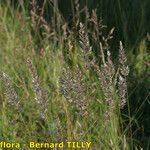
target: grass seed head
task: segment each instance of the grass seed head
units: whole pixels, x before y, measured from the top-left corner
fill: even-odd
[[[0,74],[0,79],[3,83],[5,90],[5,95],[7,98],[9,104],[17,108],[18,110],[19,106],[20,102],[19,102],[17,94],[14,88],[13,89],[13,84],[11,79],[6,73],[2,72]]]

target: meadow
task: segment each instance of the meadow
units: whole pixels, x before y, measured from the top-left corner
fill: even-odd
[[[18,149],[26,150],[31,149],[29,142],[47,143],[68,142],[91,142],[90,149],[86,146],[73,148],[65,146],[63,148],[53,147],[50,149],[79,149],[102,150],[150,150],[150,84],[150,36],[148,32],[150,32],[149,12],[150,6],[149,1],[145,0],[144,2],[127,0],[130,3],[124,3],[119,0],[114,2],[106,0],[80,2],[77,0],[68,2],[65,0],[63,3],[59,1],[47,0],[39,1],[33,0],[26,2],[22,0],[17,3],[14,1],[0,1],[0,142],[3,141],[3,147],[0,143],[0,149],[5,149],[4,142],[11,142],[19,143],[22,145]]]

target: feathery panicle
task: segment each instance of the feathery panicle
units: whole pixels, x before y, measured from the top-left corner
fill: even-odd
[[[99,79],[101,83],[102,91],[103,91],[106,103],[107,103],[108,109],[106,113],[106,117],[111,117],[114,106],[113,94],[115,85],[114,78],[113,80],[115,73],[115,68],[111,59],[111,54],[109,49],[110,49],[108,42],[113,37],[112,35],[114,31],[114,28],[112,28],[108,35],[105,37],[103,37],[101,31],[102,33],[101,29],[103,28],[100,21],[100,25],[96,14],[96,10],[93,10],[91,20],[95,25],[96,29],[97,42],[99,42],[99,44],[101,52],[102,64],[100,69],[94,60],[94,66],[96,66],[96,69],[99,76]],[[91,50],[91,48],[89,49],[90,46],[88,36],[84,26],[81,22],[80,25],[80,30],[79,35],[80,39],[80,43],[83,53],[84,51],[84,55],[86,62],[86,64],[88,67],[89,68],[91,61],[86,57],[88,52],[92,53]],[[106,58],[105,55],[104,51],[108,52]],[[99,30],[99,26],[101,27]],[[102,37],[100,38],[101,35]]]
[[[129,69],[127,64],[127,60],[123,46],[121,41],[120,42],[119,56],[119,63],[120,67],[119,65],[120,73],[121,75],[126,77],[126,75],[127,77],[129,73]]]
[[[36,68],[34,66],[31,59],[29,57],[27,60],[27,65],[29,70],[32,77],[32,82],[33,88],[35,95],[35,100],[38,106],[39,106],[41,118],[45,119],[46,118],[48,107],[47,109],[48,105],[48,96],[46,91],[44,91],[46,90],[42,88],[41,83],[37,74]]]
[[[99,76],[101,83],[102,88],[105,98],[106,104],[107,102],[108,109],[105,114],[106,119],[109,119],[111,117],[114,107],[113,90],[114,92],[114,82],[113,78],[115,74],[115,69],[112,61],[111,59],[110,52],[108,49],[107,54],[107,59],[106,64],[103,65],[101,69],[101,71],[99,71]]]
[[[113,33],[115,28],[112,28],[109,33],[106,37],[104,36],[103,35],[103,28],[107,27],[103,25],[102,22],[103,20],[100,18],[99,20],[96,13],[96,10],[92,10],[92,15],[90,19],[90,21],[94,24],[95,30],[93,33],[93,37],[97,46],[100,48],[100,51],[102,63],[103,64],[105,65],[105,51],[108,51],[110,48],[108,42],[110,40],[113,38]]]
[[[127,84],[126,77],[127,77],[129,73],[129,69],[126,63],[127,63],[127,60],[123,46],[121,40],[120,42],[119,57],[119,70],[118,85],[118,90],[119,100],[120,98],[119,104],[120,108],[124,108],[124,107],[126,104],[126,100],[127,88]]]
[[[109,32],[107,36],[105,38],[104,36],[102,37],[103,49],[107,50],[110,49],[109,43],[108,42],[113,38],[113,34],[115,29],[114,26]]]
[[[72,74],[70,70],[69,72],[70,68],[68,66],[67,68],[63,68],[62,73],[63,77],[62,75],[62,78],[60,78],[60,91],[63,95],[68,101],[72,102],[71,96],[72,86],[73,81],[72,76]]]
[[[110,49],[105,49],[107,50],[107,54],[106,59],[103,53],[103,60],[100,68],[98,65],[95,65],[95,68],[99,78],[101,85],[101,86],[104,96],[107,106],[107,111],[105,113],[105,117],[107,121],[109,120],[113,112],[114,108],[114,99],[113,97],[114,93],[113,93],[114,91],[115,83],[114,81],[115,69],[114,65],[111,59],[111,54],[109,50]],[[103,47],[101,43],[101,47],[103,50]]]
[[[41,103],[40,98],[42,97],[42,93],[39,81],[38,76],[36,70],[36,69],[33,64],[31,59],[29,58],[28,57],[27,62],[28,68],[32,77],[32,82],[35,95],[35,98],[36,102],[40,104]]]
[[[7,98],[9,104],[15,107],[16,107],[17,110],[19,107],[20,102],[19,102],[16,91],[14,90],[12,80],[11,79],[6,73],[2,72],[0,74],[0,80],[3,82],[5,90],[5,95]]]
[[[95,57],[93,55],[92,51],[92,47],[90,45],[88,34],[86,30],[85,31],[85,26],[81,23],[80,23],[79,38],[79,42],[82,49],[83,58],[84,58],[86,65],[85,63],[85,68],[88,69],[92,66],[91,65],[95,63]],[[90,56],[92,56],[92,59],[90,59]]]
[[[92,11],[92,15],[90,19],[88,20],[91,22],[95,25],[96,35],[98,37],[95,37],[96,41],[99,42],[100,42],[99,36],[102,36],[103,34],[103,28],[107,28],[105,27],[107,26],[103,25],[102,21],[103,22],[102,18],[99,19],[97,16],[96,9],[95,9],[93,10]]]
[[[98,18],[96,12],[96,10],[92,10],[92,15],[90,19],[90,21],[94,23],[96,27],[96,31],[99,32],[100,27],[99,29],[99,23]],[[101,23],[100,26],[102,25]]]
[[[83,76],[81,71],[79,67],[77,65],[76,71],[74,77],[75,77],[74,80],[74,84],[73,82],[74,88],[75,93],[76,91],[75,101],[73,102],[77,105],[75,106],[79,109],[79,113],[82,117],[83,116],[87,114],[87,111],[86,111],[88,103],[87,104],[86,94],[85,96],[86,92],[85,85],[84,86],[83,80]]]
[[[123,109],[126,104],[126,100],[127,86],[126,78],[119,74],[118,83],[118,89],[119,103],[120,108]]]
[[[101,19],[102,18],[98,19],[96,11],[96,9],[94,10],[92,10],[92,15],[90,19],[88,20],[93,23],[95,28],[95,32],[93,32],[93,35],[95,42],[99,44],[101,52],[101,56],[103,56],[103,52],[104,54],[102,47],[101,48],[102,44],[102,41],[101,41],[103,33],[103,28],[105,27],[102,23],[103,20]]]
[[[80,22],[79,38],[79,42],[81,47],[85,54],[89,52],[91,52],[91,47],[89,42],[89,38],[87,33],[85,29],[85,26]]]
[[[106,65],[107,65],[109,70],[108,71],[110,75],[109,75],[111,78],[112,79],[115,73],[115,68],[113,63],[111,59],[111,54],[109,50],[107,50],[107,60]]]
[[[79,112],[80,115],[83,116],[87,114],[86,107],[87,109],[87,104],[85,92],[85,87],[82,81],[83,80],[83,76],[79,67],[77,66],[74,72],[72,70],[72,73],[69,67],[67,69],[63,69],[63,75],[60,82],[61,84],[60,91],[69,102],[75,105],[75,106]]]

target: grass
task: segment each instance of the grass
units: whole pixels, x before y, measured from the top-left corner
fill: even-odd
[[[12,10],[5,5],[1,4],[0,7],[0,80],[1,84],[0,89],[0,105],[1,109],[0,128],[0,137],[1,141],[28,143],[31,141],[42,142],[88,141],[92,142],[91,149],[102,149],[106,150],[111,149],[117,150],[121,149],[125,150],[136,149],[142,149],[140,143],[133,138],[135,137],[134,127],[140,126],[137,117],[140,113],[144,103],[146,103],[149,95],[145,92],[144,101],[134,108],[126,96],[127,93],[132,99],[132,92],[126,93],[127,86],[132,89],[134,85],[131,80],[140,79],[143,74],[149,71],[148,66],[143,67],[144,63],[149,61],[149,58],[144,39],[136,49],[136,55],[129,51],[128,56],[131,64],[130,69],[129,79],[127,78],[128,72],[125,55],[119,54],[120,62],[118,57],[115,63],[112,62],[109,49],[109,40],[113,36],[111,32],[102,42],[99,37],[98,28],[95,27],[93,31],[98,35],[94,46],[89,44],[93,41],[88,41],[89,35],[84,24],[80,24],[80,29],[79,40],[76,41],[74,34],[70,33],[68,39],[64,39],[65,32],[60,36],[61,31],[58,31],[58,34],[52,31],[55,35],[49,38],[44,34],[39,38],[39,30],[48,34],[46,31],[47,24],[43,20],[39,23],[44,26],[36,26],[31,20],[27,19],[25,14],[18,12],[18,10]],[[95,54],[90,50],[90,46],[98,48],[100,57],[95,57]],[[122,44],[118,42],[118,50],[123,49]],[[145,82],[149,82],[149,78],[144,78]],[[126,79],[130,80],[126,86]],[[22,147],[22,149],[27,149],[27,147]],[[116,86],[116,81],[119,86]],[[120,90],[119,95],[117,90]],[[149,146],[146,144],[145,148]]]

